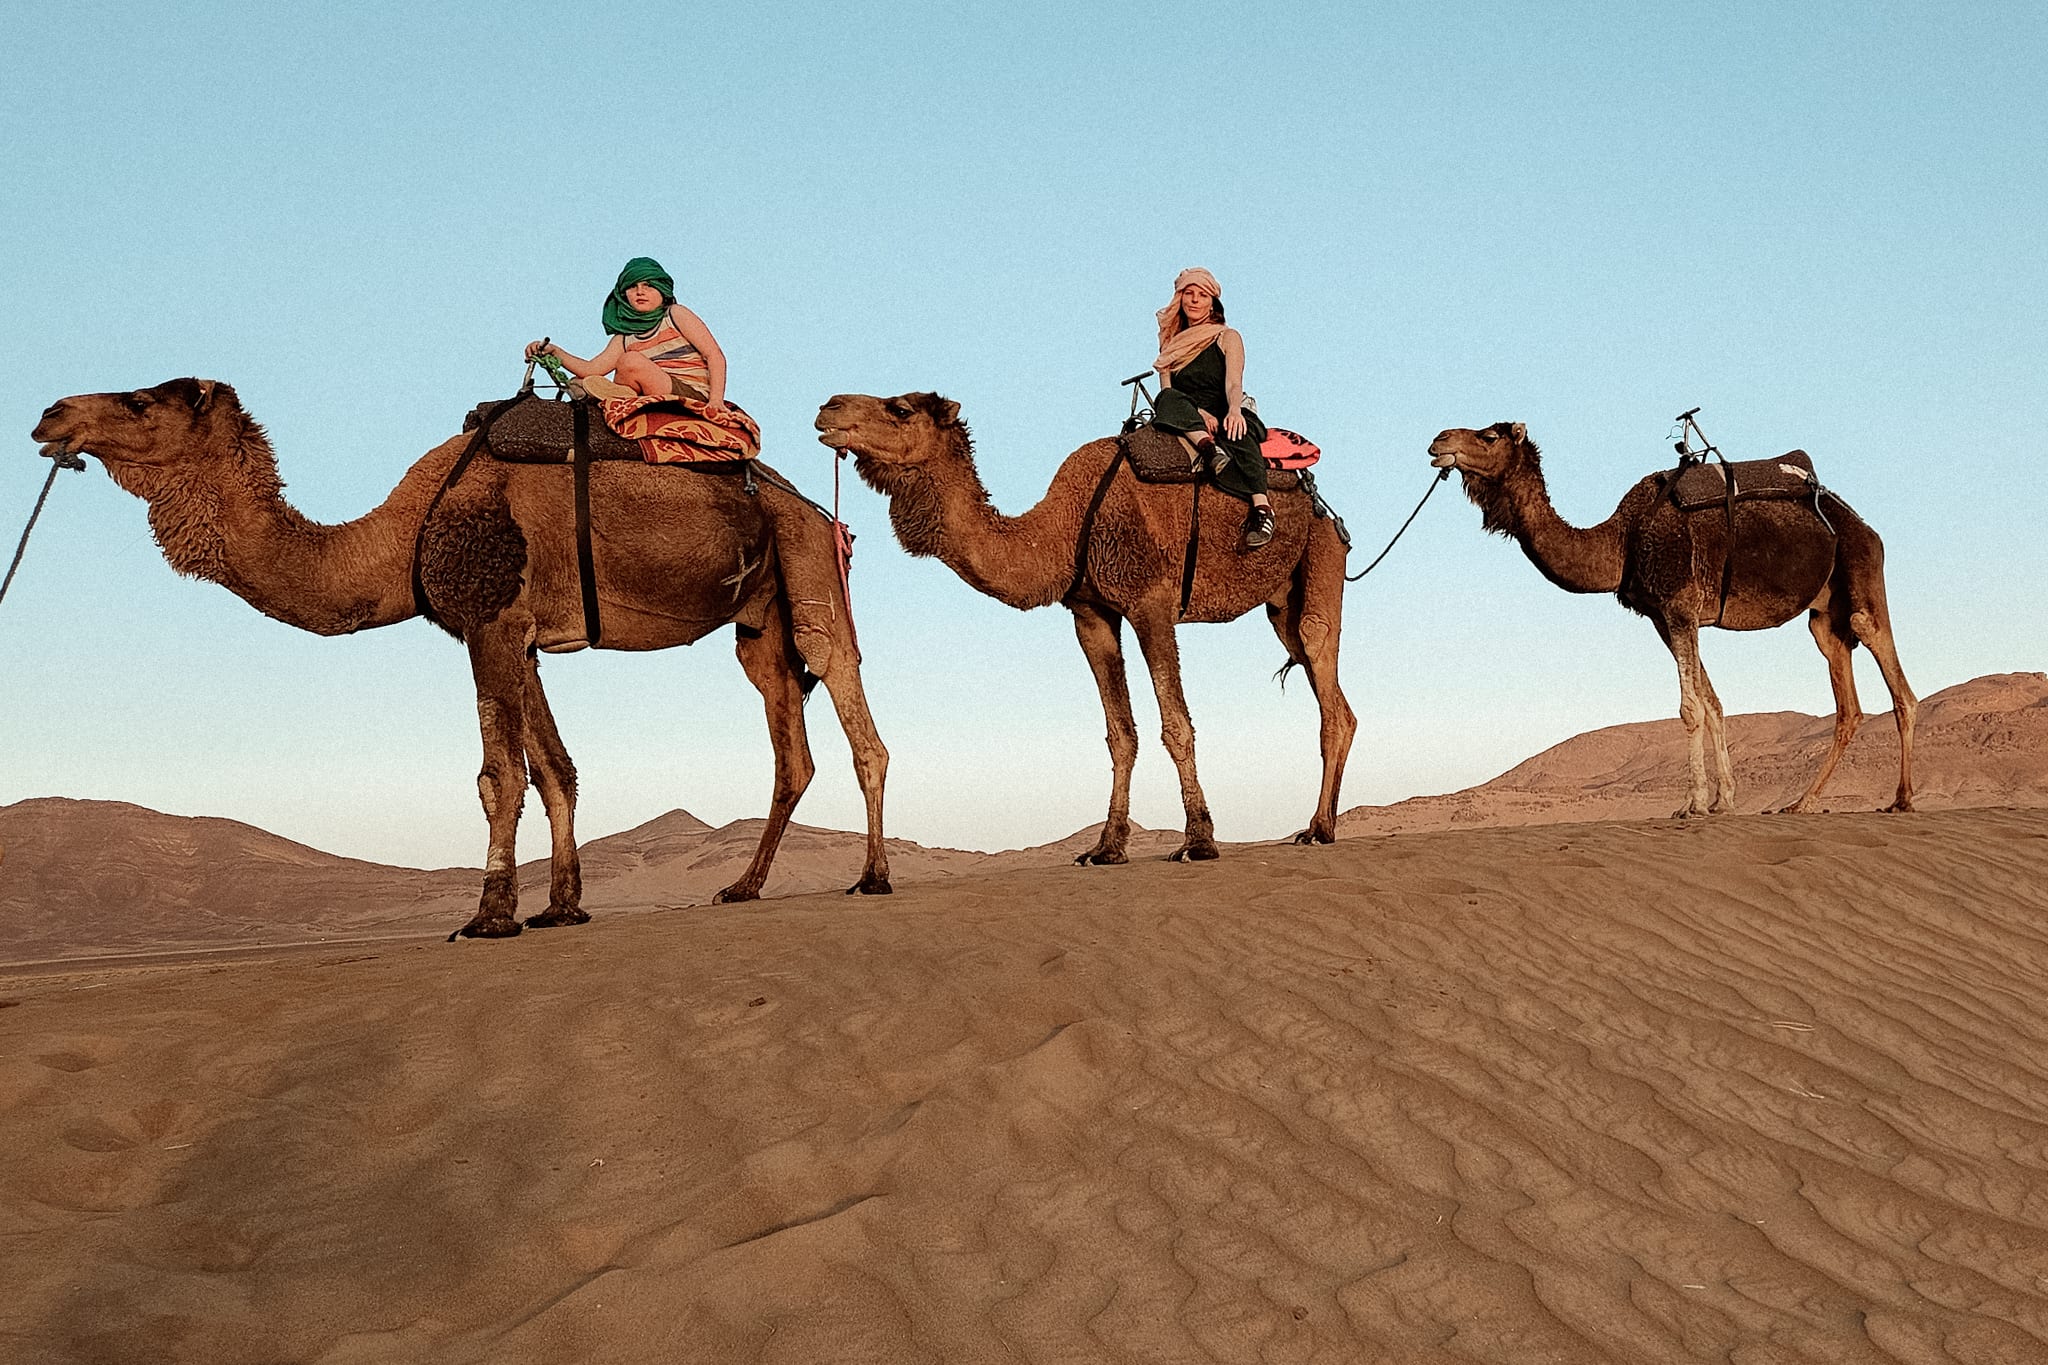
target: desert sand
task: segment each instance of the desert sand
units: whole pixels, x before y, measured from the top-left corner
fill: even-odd
[[[744,906],[623,915],[507,942],[284,950],[173,964],[20,972],[0,983],[0,1138],[7,1148],[0,1356],[27,1361],[1706,1361],[2039,1361],[2048,1345],[2048,811],[1987,810],[1530,827],[1352,839],[1329,848],[1237,848],[1220,864],[1030,869],[908,885],[883,903],[819,894]]]
[[[1977,728],[2003,807],[1522,825],[1531,790],[1612,798],[1617,770],[1663,781],[1608,731],[1566,744],[1500,778],[1502,826],[1346,837],[1335,846],[1232,845],[1218,864],[1072,868],[1065,844],[996,855],[905,846],[898,894],[883,901],[815,891],[743,906],[691,906],[680,888],[751,841],[676,813],[591,846],[593,924],[493,943],[441,943],[474,894],[474,874],[354,864],[231,822],[186,820],[104,802],[6,807],[5,923],[72,959],[0,970],[0,1360],[31,1362],[1001,1362],[2039,1362],[2048,1354],[2048,810],[2038,799],[2040,707],[1955,709],[1946,725]],[[858,870],[857,835],[793,835],[792,875],[843,878]],[[127,907],[69,938],[23,912],[37,899]],[[340,887],[384,903],[355,918],[321,900]],[[1964,685],[2011,699],[2040,674]]]

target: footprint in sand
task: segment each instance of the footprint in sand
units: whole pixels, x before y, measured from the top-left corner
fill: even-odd
[[[50,1070],[67,1073],[79,1073],[104,1065],[120,1056],[124,1049],[119,1040],[90,1034],[52,1040],[57,1044],[51,1050],[34,1056],[36,1063]]]

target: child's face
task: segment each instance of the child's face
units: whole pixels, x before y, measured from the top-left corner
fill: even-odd
[[[663,299],[661,291],[651,283],[641,282],[629,286],[624,293],[624,298],[634,310],[644,313],[655,311],[661,307]]]

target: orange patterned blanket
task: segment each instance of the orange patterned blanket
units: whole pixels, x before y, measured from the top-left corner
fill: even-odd
[[[621,437],[638,442],[648,463],[727,462],[757,458],[760,446],[759,427],[749,415],[728,401],[722,418],[709,417],[702,401],[690,398],[637,396],[601,400],[606,423]]]

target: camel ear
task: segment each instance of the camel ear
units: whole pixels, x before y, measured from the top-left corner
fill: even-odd
[[[1511,423],[1509,429],[1512,438],[1517,444],[1526,442],[1526,425],[1519,422]]]
[[[958,403],[936,395],[932,395],[931,411],[936,424],[942,426],[957,425],[961,409]]]
[[[211,406],[217,386],[216,381],[206,380],[196,380],[197,395],[193,402],[194,413],[203,413]]]

